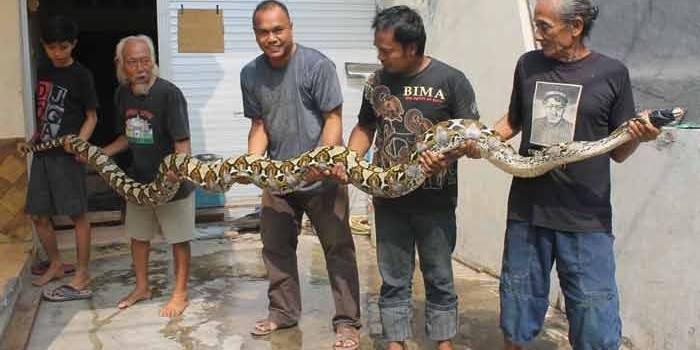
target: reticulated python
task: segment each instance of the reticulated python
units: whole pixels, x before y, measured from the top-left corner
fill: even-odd
[[[465,119],[454,119],[438,123],[426,132],[407,162],[385,169],[371,164],[351,150],[341,146],[320,147],[289,160],[279,161],[253,155],[243,155],[213,162],[204,162],[188,155],[175,153],[167,156],[162,162],[155,180],[146,184],[137,182],[128,176],[100,148],[73,136],[66,136],[27,148],[31,152],[39,152],[54,148],[62,147],[67,137],[74,150],[86,160],[113,189],[127,200],[139,205],[155,206],[168,201],[178,190],[180,184],[167,181],[166,173],[173,170],[179,177],[210,191],[225,192],[236,182],[246,179],[259,187],[278,193],[289,193],[306,185],[304,178],[310,167],[331,168],[338,164],[343,165],[352,184],[370,195],[382,197],[399,197],[417,189],[426,178],[418,162],[420,152],[426,150],[441,153],[449,152],[468,140],[475,140],[480,148],[482,157],[502,170],[517,177],[536,177],[564,164],[583,160],[606,153],[630,140],[631,136],[627,131],[629,123],[623,124],[607,137],[597,141],[576,141],[549,146],[534,152],[529,156],[522,156],[508,144],[501,141],[497,134],[477,121]],[[660,127],[681,118],[685,113],[684,109],[676,108],[672,110],[655,110],[647,116],[638,116],[634,120]]]

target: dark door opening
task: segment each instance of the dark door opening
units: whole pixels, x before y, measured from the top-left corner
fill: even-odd
[[[98,111],[98,123],[90,142],[99,146],[104,146],[116,138],[115,126],[116,122],[113,97],[117,82],[114,61],[115,48],[119,40],[127,35],[146,34],[157,44],[157,21],[156,0],[41,0],[38,10],[30,18],[34,56],[36,60],[35,64],[46,62],[47,59],[39,42],[40,25],[51,16],[59,14],[67,16],[75,20],[80,29],[79,42],[73,56],[81,63],[91,70],[94,76],[100,107]],[[88,177],[88,191],[90,211],[116,210],[122,208],[124,202],[93,174]],[[130,154],[118,155],[115,159],[122,169],[126,169],[130,162]]]

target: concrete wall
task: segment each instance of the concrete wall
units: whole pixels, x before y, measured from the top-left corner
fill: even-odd
[[[384,1],[385,5],[405,4],[418,10],[423,16],[428,31],[427,53],[463,71],[473,84],[483,123],[492,125],[507,112],[513,77],[513,70],[519,56],[533,47],[527,3],[523,0],[505,2],[485,0],[462,0],[446,1],[415,0],[411,1]],[[460,199],[458,211],[458,240],[455,257],[471,266],[495,273],[499,270],[505,223],[505,213],[510,177],[483,161],[463,159],[460,163]]]
[[[0,59],[0,91],[4,91],[0,96],[0,139],[19,137],[25,137],[25,128],[23,100],[23,84],[24,78],[22,64],[22,56],[20,28],[20,0],[7,0],[0,2],[0,36],[0,47],[4,48]]]
[[[440,1],[432,20],[430,37],[428,48],[431,54],[461,69],[471,81],[475,89],[482,120],[487,125],[492,125],[507,111],[513,78],[513,69],[519,56],[530,48],[532,44],[526,5],[517,0],[508,2],[463,0],[446,2]],[[496,271],[500,264],[505,218],[506,201],[511,177],[482,161],[463,159],[460,163],[460,198],[458,212],[458,243],[455,256],[463,262]]]
[[[697,277],[697,268],[700,264],[700,254],[696,251],[700,241],[700,206],[698,202],[699,185],[697,181],[700,170],[700,130],[671,130],[655,142],[642,144],[636,154],[624,163],[613,167],[613,189],[614,229],[616,233],[617,275],[620,289],[623,332],[638,349],[693,350],[700,348],[700,281]]]
[[[27,181],[27,168],[25,158],[18,155],[15,146],[25,138],[25,110],[23,97],[25,82],[23,66],[23,49],[21,37],[21,5],[25,1],[17,0],[2,0],[0,4],[0,46],[3,51],[0,55],[0,125],[0,251],[3,257],[3,265],[0,269],[0,340],[3,337],[18,295],[22,287],[20,280],[26,263],[30,258],[31,241],[32,237],[31,224],[23,212]]]
[[[0,45],[3,49],[3,53],[0,57],[0,92],[0,125],[0,181],[0,244],[15,241],[26,241],[31,240],[31,226],[23,212],[27,182],[27,168],[25,158],[18,155],[16,151],[16,144],[25,140],[25,113],[23,96],[25,83],[25,78],[23,66],[23,47],[21,37],[22,13],[19,0],[0,1]]]
[[[697,181],[700,170],[700,130],[672,130],[658,142],[643,144],[633,157],[613,169],[613,209],[617,259],[624,334],[640,349],[700,349],[700,280],[696,277],[700,259],[697,249],[700,242],[700,206],[697,199],[700,187]],[[700,120],[700,43],[697,39],[700,29],[695,23],[700,15],[698,0],[667,0],[661,1],[617,0],[601,2],[601,13],[592,32],[589,46],[622,61],[629,67],[637,105],[643,108],[679,105],[689,107],[687,122],[697,124]]]

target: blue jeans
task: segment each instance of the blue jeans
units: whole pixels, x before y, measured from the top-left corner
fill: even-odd
[[[574,350],[616,350],[620,347],[621,331],[621,321],[619,315],[619,302],[615,276],[615,266],[613,248],[614,238],[610,232],[588,233],[563,232],[530,225],[526,222],[509,220],[507,224],[500,288],[501,304],[500,324],[506,338],[514,344],[523,345],[531,341],[541,330],[547,309],[550,284],[550,271],[555,260],[561,287],[565,297],[566,313],[569,323],[569,340]]]
[[[402,341],[412,337],[411,321],[413,314],[411,299],[412,295],[412,281],[415,264],[415,251],[417,247],[426,293],[426,335],[433,340],[446,340],[455,337],[458,327],[458,306],[453,277],[451,256],[456,243],[456,227],[454,210],[430,211],[420,213],[406,212],[385,206],[375,206],[375,218],[377,234],[377,251],[379,268],[383,281],[380,294],[379,304],[384,336],[389,341]]]

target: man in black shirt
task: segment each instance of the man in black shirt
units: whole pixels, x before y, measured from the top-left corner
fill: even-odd
[[[390,350],[405,349],[405,341],[412,336],[412,319],[411,294],[416,247],[420,258],[426,291],[426,335],[437,343],[437,347],[444,350],[453,349],[451,339],[457,334],[458,314],[450,256],[456,244],[456,227],[455,210],[457,198],[457,168],[453,160],[466,153],[473,154],[479,151],[471,140],[467,145],[446,156],[423,151],[421,157],[423,171],[430,175],[421,188],[400,198],[374,198],[378,262],[383,281],[379,303],[384,334]],[[462,72],[434,58],[424,55],[425,33],[420,15],[405,6],[396,6],[382,11],[374,18],[375,44],[383,68],[376,72],[372,81],[373,91],[366,91],[356,125],[347,146],[362,156],[375,141],[374,163],[385,168],[407,161],[425,132],[437,122],[457,118],[479,119],[474,92],[469,82]],[[336,171],[335,175],[346,181],[344,173]]]
[[[621,326],[614,262],[610,196],[610,158],[620,163],[633,153],[641,141],[653,140],[661,132],[652,126],[633,122],[630,131],[634,139],[606,155],[567,165],[536,178],[513,178],[508,204],[508,217],[501,277],[501,326],[506,339],[506,349],[515,350],[532,340],[540,331],[547,310],[551,267],[555,261],[566,303],[566,312],[570,325],[569,340],[574,350],[611,350],[620,348]],[[627,68],[620,62],[586,48],[584,41],[598,13],[598,9],[588,0],[538,0],[535,10],[536,40],[541,43],[543,49],[523,54],[516,67],[509,113],[496,124],[495,128],[505,141],[522,132],[519,154],[528,155],[528,150],[539,148],[536,135],[544,135],[546,130],[537,130],[540,125],[533,121],[533,111],[542,106],[545,96],[566,96],[570,109],[562,110],[563,117],[574,122],[573,140],[596,140],[602,138],[635,115],[633,97]]]
[[[115,59],[119,83],[115,95],[115,102],[119,135],[116,140],[104,148],[104,153],[110,156],[127,149],[131,151],[134,159],[129,176],[144,184],[152,181],[158,173],[158,168],[164,158],[171,153],[190,153],[190,132],[186,101],[180,89],[170,82],[157,76],[154,46],[150,38],[144,35],[124,37],[117,45]],[[189,242],[193,239],[195,214],[192,185],[184,181],[171,201],[153,208],[127,203],[125,222],[125,231],[131,242],[131,249],[136,284],[134,290],[118,303],[118,308],[125,309],[138,302],[151,297],[148,279],[148,267],[150,242],[155,234],[162,233],[165,239],[172,247],[175,270],[175,285],[170,300],[159,310],[162,317],[174,317],[180,315],[188,305],[187,281],[189,276],[190,246]],[[170,180],[176,181],[174,174],[169,173]]]

